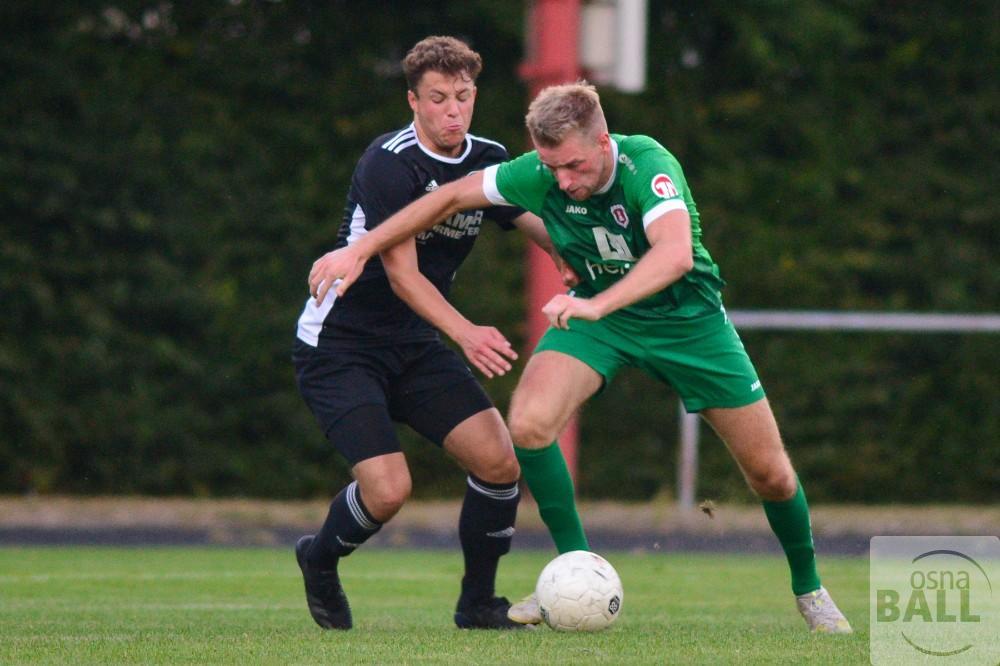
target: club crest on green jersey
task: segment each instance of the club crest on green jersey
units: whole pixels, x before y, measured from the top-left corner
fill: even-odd
[[[620,204],[613,204],[610,208],[610,212],[616,223],[623,228],[628,228],[629,220],[625,207]]]
[[[659,173],[653,177],[651,184],[652,191],[658,196],[664,198],[670,198],[678,196],[679,192],[669,176],[663,173]]]

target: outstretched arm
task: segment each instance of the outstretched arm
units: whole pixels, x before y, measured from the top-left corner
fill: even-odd
[[[329,289],[336,284],[336,293],[342,296],[358,277],[368,259],[375,254],[382,251],[431,227],[439,221],[459,211],[491,205],[482,190],[482,172],[475,172],[421,197],[390,217],[377,227],[352,244],[326,254],[314,263],[309,278],[310,292],[318,303],[322,303]]]
[[[419,270],[415,240],[409,239],[382,251],[380,256],[392,289],[414,312],[446,334],[460,346],[469,362],[490,379],[495,375],[503,375],[512,368],[509,361],[516,360],[517,355],[509,341],[496,328],[473,324],[448,302],[441,293]]]

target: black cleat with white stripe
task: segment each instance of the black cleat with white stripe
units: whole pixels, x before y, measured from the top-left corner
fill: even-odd
[[[296,558],[303,575],[308,608],[315,622],[324,629],[337,629],[346,630],[352,628],[352,618],[349,604],[340,582],[336,568],[328,570],[320,570],[309,566],[305,556],[314,538],[312,534],[300,538],[295,547]]]

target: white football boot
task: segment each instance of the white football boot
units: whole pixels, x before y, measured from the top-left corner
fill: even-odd
[[[796,603],[800,613],[813,633],[849,634],[854,633],[848,621],[838,608],[825,588],[821,587],[819,589],[803,595],[796,596]]]
[[[538,601],[536,595],[533,593],[518,602],[511,605],[507,612],[507,616],[510,620],[521,624],[532,625],[538,624],[542,622],[542,618]]]

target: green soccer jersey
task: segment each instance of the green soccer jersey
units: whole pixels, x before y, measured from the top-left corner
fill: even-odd
[[[719,310],[721,306],[720,290],[723,284],[718,268],[701,242],[699,215],[679,162],[659,143],[647,136],[611,135],[615,169],[608,184],[585,201],[576,201],[561,191],[553,175],[541,162],[535,150],[516,159],[488,168],[484,174],[484,192],[493,204],[519,206],[540,216],[557,250],[582,279],[574,291],[577,296],[590,297],[619,281],[651,247],[645,233],[645,226],[671,210],[686,209],[690,215],[694,266],[687,274],[661,291],[625,308],[620,312],[643,318],[688,317]]]

